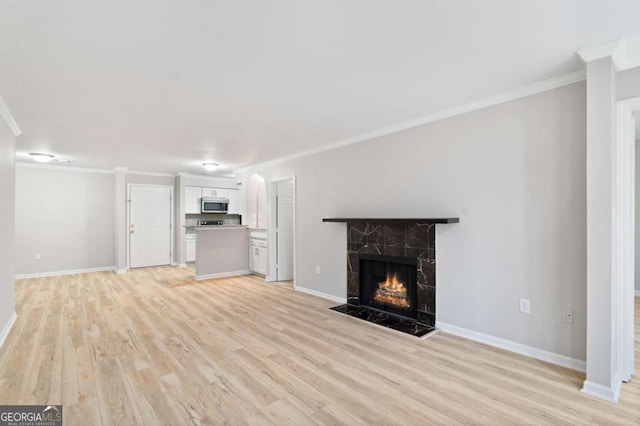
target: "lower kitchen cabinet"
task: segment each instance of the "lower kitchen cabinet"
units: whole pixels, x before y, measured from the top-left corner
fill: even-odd
[[[266,276],[268,272],[268,252],[267,247],[266,240],[255,238],[251,238],[249,248],[249,267],[250,271]],[[266,238],[266,232],[265,235]]]
[[[195,262],[196,260],[196,239],[194,234],[192,238],[188,235],[187,234],[186,241],[186,262]]]
[[[249,265],[249,269],[253,272],[255,272],[263,275],[267,275],[268,265],[267,259],[268,254],[266,248],[256,247],[254,246],[250,248]]]

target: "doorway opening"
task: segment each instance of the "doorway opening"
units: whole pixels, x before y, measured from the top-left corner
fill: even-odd
[[[635,331],[634,326],[637,305],[636,300],[639,293],[636,289],[640,288],[638,270],[635,266],[640,264],[640,259],[636,260],[638,246],[635,242],[640,242],[640,236],[636,236],[640,223],[636,218],[640,209],[636,208],[640,198],[636,196],[640,175],[636,160],[637,142],[640,132],[639,120],[640,110],[640,97],[618,102],[617,114],[618,126],[617,144],[616,149],[618,154],[616,168],[618,173],[615,195],[617,199],[614,226],[617,237],[617,243],[614,248],[616,257],[615,269],[616,273],[616,305],[617,333],[619,337],[617,342],[618,366],[619,377],[624,382],[630,381],[635,369]]]
[[[295,210],[295,176],[290,176],[272,181],[271,186],[271,205],[270,248],[270,266],[269,281],[285,282],[292,281],[295,288]]]
[[[127,254],[128,268],[137,268],[153,266],[171,265],[173,261],[173,195],[173,186],[137,184],[128,184],[128,203]]]

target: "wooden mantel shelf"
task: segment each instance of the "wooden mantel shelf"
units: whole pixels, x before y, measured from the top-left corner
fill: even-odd
[[[353,223],[374,222],[397,223],[427,223],[442,224],[457,223],[461,220],[457,217],[446,217],[442,218],[323,218],[323,222],[336,222]]]

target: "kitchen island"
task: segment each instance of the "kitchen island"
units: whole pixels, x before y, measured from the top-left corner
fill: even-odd
[[[195,227],[196,235],[196,280],[202,280],[237,275],[249,274],[248,243],[249,236],[248,227],[240,225],[229,225],[225,226],[201,226]]]

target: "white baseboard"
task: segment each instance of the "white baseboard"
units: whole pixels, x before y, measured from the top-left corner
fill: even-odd
[[[640,297],[640,290],[635,290],[635,295],[636,297]]]
[[[109,266],[107,267],[103,267],[83,269],[74,270],[58,271],[36,273],[15,275],[15,279],[20,279],[35,278],[57,276],[79,274],[89,273],[94,272],[113,271],[117,270],[115,266]]]
[[[186,268],[187,266],[187,264],[185,263],[180,263],[178,266],[181,268]]]
[[[319,297],[339,303],[343,303],[342,304],[346,303],[346,298],[344,298],[332,295],[302,287],[296,286],[294,286],[294,290],[298,291]]]
[[[242,270],[238,271],[234,271],[223,273],[212,274],[202,275],[197,275],[193,278],[198,281],[203,280],[218,278],[221,278],[240,275],[249,275],[251,271],[247,270]]]
[[[612,403],[618,403],[622,383],[623,382],[616,377],[613,382],[613,387],[609,387],[585,380],[581,392]]]
[[[125,274],[129,269],[130,268],[125,268],[123,269],[116,269],[116,273],[119,275]]]
[[[578,359],[573,358],[563,355],[543,350],[508,340],[485,334],[440,322],[436,322],[436,327],[442,329],[440,331],[458,336],[516,353],[582,372],[586,372],[586,362]]]
[[[10,317],[9,321],[5,326],[0,334],[0,348],[2,347],[7,337],[15,322],[17,318],[17,316],[16,312],[13,312],[12,316]]]

